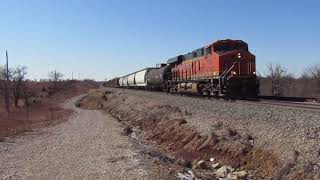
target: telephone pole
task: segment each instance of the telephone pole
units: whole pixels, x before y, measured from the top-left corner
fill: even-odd
[[[6,70],[5,74],[6,78],[5,87],[5,102],[6,110],[9,114],[9,91],[8,93],[9,85],[9,74],[8,59],[8,53],[6,49]]]

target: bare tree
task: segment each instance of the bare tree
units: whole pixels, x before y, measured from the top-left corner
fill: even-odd
[[[311,77],[313,80],[315,84],[316,92],[316,93],[320,99],[320,64],[318,64],[316,65],[311,68],[310,69],[310,73]]]
[[[58,72],[55,70],[53,71],[51,71],[48,76],[49,77],[49,81],[53,83],[54,92],[55,91],[56,91],[60,82],[61,82],[64,75],[62,73]]]
[[[11,86],[11,84],[12,70],[8,68],[7,64],[3,66],[0,66],[0,82],[1,94],[4,98],[5,104],[5,108],[7,112],[9,112],[10,104],[10,92],[9,90]]]
[[[311,69],[310,67],[310,72],[311,76],[315,79],[320,79],[320,64],[316,64],[318,65],[314,65]]]
[[[0,67],[0,73],[1,89],[3,90],[4,94],[3,93],[5,104],[5,108],[8,113],[9,113],[9,106],[10,108],[9,99],[9,92],[10,84],[11,72],[8,65],[8,54],[6,50],[6,63],[5,65]]]
[[[272,93],[274,96],[278,96],[282,94],[281,89],[281,81],[283,77],[284,77],[287,72],[287,70],[279,64],[274,65],[271,63],[270,62],[267,66],[268,73],[267,77],[271,78],[271,89]]]
[[[17,108],[18,102],[18,100],[23,97],[25,85],[23,84],[25,79],[25,77],[27,73],[27,67],[25,66],[16,66],[18,67],[14,68],[12,76],[12,85],[13,91],[14,103]]]
[[[281,77],[280,88],[280,94],[283,96],[289,96],[291,97],[296,96],[297,90],[297,80],[294,75],[295,74],[290,73],[286,73]]]
[[[315,65],[304,70],[300,77],[296,77],[295,75],[291,73],[286,71],[286,69],[279,65],[268,64],[267,69],[268,67],[268,73],[263,76],[259,77],[260,83],[260,90],[263,95],[279,95],[284,96],[307,97],[318,97],[320,100],[320,65]]]

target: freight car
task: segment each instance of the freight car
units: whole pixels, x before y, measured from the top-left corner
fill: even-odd
[[[170,78],[171,70],[172,66],[170,65],[165,64],[161,64],[159,68],[151,69],[146,75],[147,85],[147,89],[152,90],[165,90],[167,86],[168,79]]]
[[[119,79],[121,78],[116,78],[112,79],[103,83],[103,86],[108,87],[119,87]]]
[[[122,77],[117,81],[119,81],[119,85],[120,87],[129,88],[136,88],[140,89],[151,88],[151,86],[149,86],[147,78],[147,74],[151,71],[160,68],[147,68],[130,74]]]
[[[209,44],[186,54],[177,56],[168,60],[166,64],[162,64],[160,67],[154,68],[149,68],[124,76],[119,79],[119,86],[125,88],[131,88],[156,89],[174,93],[195,93],[210,96],[225,96],[230,97],[257,96],[259,92],[259,82],[256,75],[256,67],[255,56],[251,54],[248,48],[248,44],[240,40],[225,39]]]

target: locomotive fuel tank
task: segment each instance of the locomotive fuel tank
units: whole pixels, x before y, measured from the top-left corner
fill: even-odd
[[[186,93],[197,93],[198,91],[198,84],[196,83],[179,83],[177,86],[177,92]]]

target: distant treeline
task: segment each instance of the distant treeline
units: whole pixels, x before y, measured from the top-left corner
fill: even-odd
[[[292,73],[288,72],[286,68],[278,64],[277,65],[269,64],[267,67],[267,74],[264,76],[259,75],[260,83],[260,91],[262,95],[286,96],[295,97],[313,97],[320,98],[320,64],[306,69],[300,77],[295,77]]]

